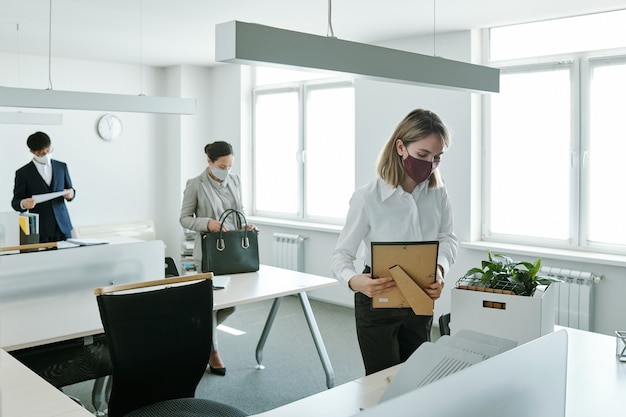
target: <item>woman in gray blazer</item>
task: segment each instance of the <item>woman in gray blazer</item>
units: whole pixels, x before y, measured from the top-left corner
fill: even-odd
[[[243,211],[242,196],[239,176],[230,172],[234,161],[233,148],[228,142],[216,141],[205,146],[204,150],[208,159],[208,168],[198,176],[187,181],[180,216],[180,224],[185,228],[196,232],[195,242],[193,254],[197,270],[201,270],[202,255],[201,244],[201,232],[220,232],[221,224],[218,219],[225,210],[232,209]],[[225,375],[226,370],[218,351],[217,338],[215,327],[222,322],[235,311],[233,307],[217,311],[213,325],[213,345],[209,360],[209,372],[219,375]],[[237,229],[234,216],[229,216],[224,225],[224,231]],[[249,229],[257,229],[254,225],[248,224]]]

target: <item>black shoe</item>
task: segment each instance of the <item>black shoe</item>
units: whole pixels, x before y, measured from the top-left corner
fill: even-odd
[[[225,367],[219,368],[215,368],[211,366],[209,366],[209,369],[210,373],[220,376],[225,376],[226,372],[226,368]]]

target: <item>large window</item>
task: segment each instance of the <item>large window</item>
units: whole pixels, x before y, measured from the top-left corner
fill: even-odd
[[[491,195],[490,202],[491,234],[529,236],[561,240],[569,239],[571,214],[570,209],[573,177],[570,170],[571,126],[570,84],[571,66],[556,66],[549,68],[540,68],[503,71],[501,75],[501,93],[493,96],[491,103],[491,140],[488,147],[490,153],[487,178]],[[540,100],[545,91],[551,92]],[[523,219],[534,219],[527,222]]]
[[[483,166],[483,240],[550,246],[554,247],[626,253],[626,222],[623,218],[621,183],[626,176],[626,165],[622,161],[626,151],[626,119],[623,115],[626,99],[626,38],[610,36],[616,26],[622,31],[626,24],[626,11],[491,29],[490,34],[490,64],[501,69],[501,91],[486,98],[485,162]],[[521,38],[525,40],[523,47],[515,48]],[[585,42],[576,41],[581,33],[585,35]]]
[[[279,73],[283,76],[277,80],[273,71],[264,68],[263,73],[257,75],[257,85],[253,94],[253,174],[254,184],[253,207],[255,215],[340,224],[348,209],[348,201],[354,189],[355,168],[354,163],[355,126],[354,103],[354,89],[350,80],[339,80],[309,79],[307,73]],[[302,80],[302,74],[306,74],[308,79]]]

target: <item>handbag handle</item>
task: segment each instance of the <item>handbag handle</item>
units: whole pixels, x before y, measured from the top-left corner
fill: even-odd
[[[216,249],[219,251],[223,251],[225,248],[225,244],[223,238],[223,227],[225,222],[228,217],[234,214],[237,216],[236,221],[237,225],[241,228],[243,218],[243,228],[244,232],[242,238],[242,248],[247,249],[249,246],[248,230],[248,226],[247,221],[244,214],[238,210],[232,209],[228,209],[219,217],[220,225],[219,239],[216,240]]]
[[[244,214],[242,212],[235,209],[226,209],[219,218],[218,220],[221,224],[221,226],[220,231],[223,227],[224,223],[228,217],[232,214],[236,213],[237,215],[236,221],[237,227],[241,229],[242,224],[242,220],[247,229],[247,221]]]

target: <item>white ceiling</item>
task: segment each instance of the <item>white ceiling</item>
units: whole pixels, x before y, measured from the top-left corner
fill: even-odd
[[[185,64],[207,66],[214,65],[214,32],[216,24],[233,20],[255,23],[320,35],[328,35],[328,0],[0,0],[0,52],[41,55],[48,56],[49,48],[53,56],[81,59],[160,66]],[[346,40],[369,43],[413,36],[541,20],[626,8],[626,0],[332,0],[332,22],[335,36]],[[52,23],[51,37],[49,33],[50,15]]]

